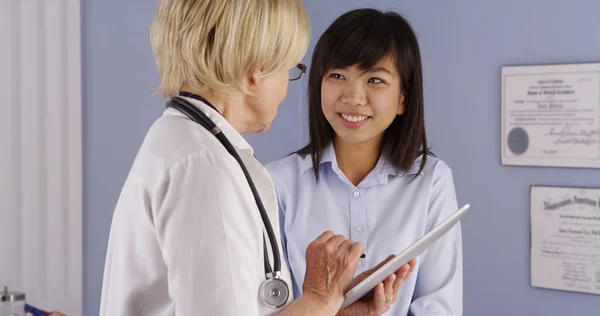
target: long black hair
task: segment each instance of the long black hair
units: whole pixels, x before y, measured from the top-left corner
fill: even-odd
[[[402,16],[395,12],[384,12],[373,9],[358,9],[346,13],[334,21],[319,39],[314,50],[309,74],[308,97],[310,140],[308,145],[297,153],[311,155],[316,181],[319,179],[319,165],[324,150],[333,140],[335,132],[323,114],[321,104],[321,86],[323,77],[329,70],[357,65],[363,70],[368,70],[380,61],[389,56],[393,57],[401,82],[400,93],[404,94],[405,113],[398,115],[384,133],[382,143],[382,152],[394,166],[407,171],[418,157],[422,156],[419,172],[424,168],[429,151],[426,138],[424,114],[423,78],[420,51],[416,36],[411,26]]]

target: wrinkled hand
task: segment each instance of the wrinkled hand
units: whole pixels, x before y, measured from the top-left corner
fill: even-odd
[[[363,249],[362,245],[358,242],[353,242],[340,235],[335,235],[331,231],[327,231],[317,238],[307,247],[306,254],[306,271],[303,286],[304,295],[312,296],[314,299],[321,300],[326,304],[339,304],[337,309],[342,303],[346,292],[357,268],[359,259],[362,253]]]
[[[381,315],[389,310],[392,304],[396,302],[398,294],[402,284],[409,278],[416,265],[416,259],[412,259],[408,263],[404,265],[394,273],[387,277],[383,282],[379,284],[370,292],[358,301],[352,304],[339,312],[338,315],[348,316],[359,315]],[[352,280],[349,288],[354,286],[376,271],[380,267],[396,256],[391,255],[375,267],[362,273]],[[388,302],[385,301],[388,297]]]

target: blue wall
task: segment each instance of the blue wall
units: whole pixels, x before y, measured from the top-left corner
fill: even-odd
[[[98,315],[107,242],[112,215],[122,186],[138,149],[149,126],[162,113],[163,105],[161,98],[152,97],[159,80],[149,44],[149,26],[152,20],[155,5],[154,1],[84,0],[82,18],[83,30],[83,82],[84,94],[83,123],[84,201],[83,230],[84,316]]]
[[[426,113],[428,134],[435,153],[452,167],[460,203],[470,202],[475,208],[464,220],[465,276],[465,315],[599,315],[600,296],[531,288],[529,268],[529,185],[536,184],[600,187],[600,170],[581,169],[516,167],[501,166],[499,141],[500,69],[502,65],[600,61],[600,20],[597,15],[600,10],[600,0],[563,1],[553,0],[490,1],[468,0],[442,1],[403,1],[379,0],[368,2],[381,9],[399,8],[415,27],[421,46],[425,73]],[[155,5],[154,1],[84,0],[83,4],[84,138],[84,315],[98,314],[105,254],[112,212],[133,159],[148,127],[163,110],[163,100],[151,96],[159,81],[148,41],[148,33]],[[303,145],[307,139],[305,96],[306,78],[290,84],[288,96],[281,106],[278,117],[267,134],[248,136],[262,162],[266,162],[281,157]],[[313,40],[305,60],[308,64],[316,39],[335,18],[347,10],[364,6],[365,0],[323,1],[306,0],[305,4],[313,25]]]

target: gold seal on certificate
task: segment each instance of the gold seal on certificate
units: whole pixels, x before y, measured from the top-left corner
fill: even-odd
[[[501,161],[503,165],[542,166],[600,168],[600,63],[535,66],[508,66],[502,68],[501,119]]]

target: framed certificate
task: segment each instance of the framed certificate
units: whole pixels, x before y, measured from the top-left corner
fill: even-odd
[[[538,287],[577,292],[600,294],[600,189],[560,187],[532,186],[530,194],[531,211],[531,283],[532,287]]]
[[[501,164],[507,165],[600,168],[600,63],[547,65],[531,66],[506,66],[501,69]]]

